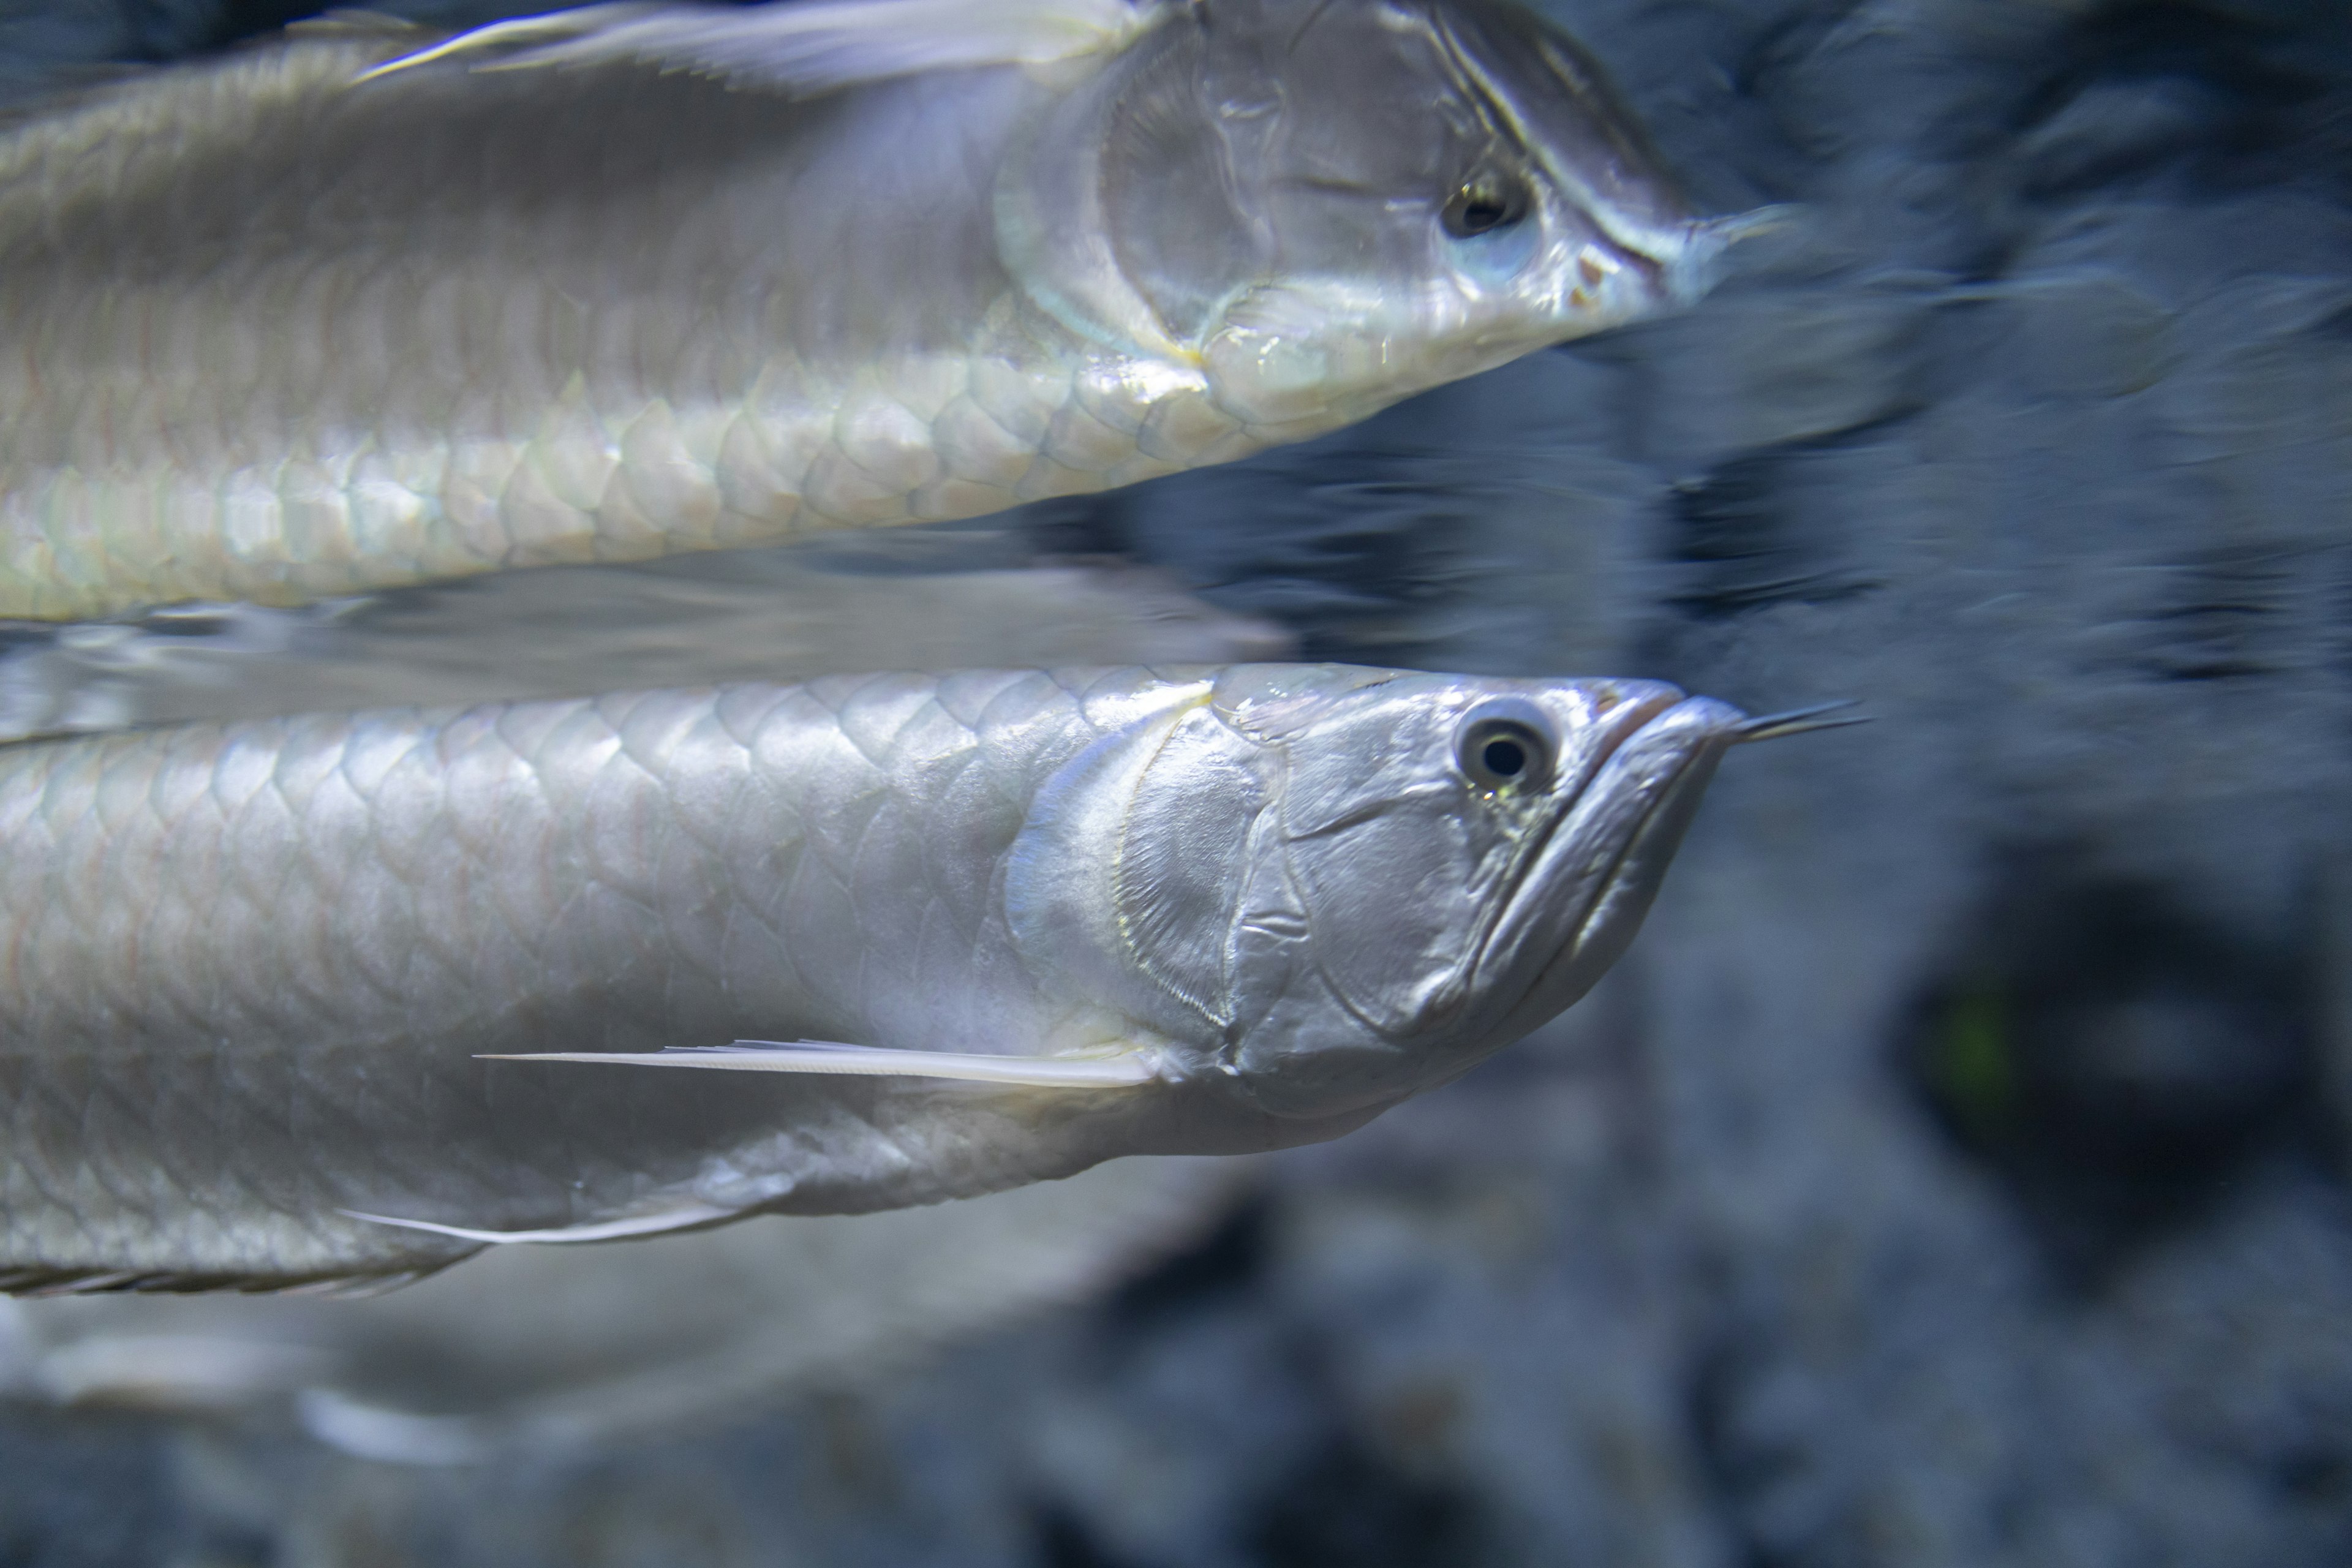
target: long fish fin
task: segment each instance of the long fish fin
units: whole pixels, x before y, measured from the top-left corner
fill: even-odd
[[[619,0],[615,3],[593,5],[497,21],[447,37],[429,47],[390,58],[362,73],[357,79],[363,81],[451,58],[464,58],[479,67],[526,64],[541,49],[580,44],[613,32],[627,23],[649,20],[664,8],[659,5]]]
[[[484,1057],[487,1060],[548,1061],[828,1075],[916,1077],[1054,1089],[1134,1088],[1160,1078],[1160,1065],[1144,1050],[1132,1048],[1097,1058],[1042,1058],[949,1053],[850,1046],[839,1043],[804,1040],[800,1042],[740,1041],[730,1047],[672,1048],[654,1053],[567,1052]]]
[[[752,6],[623,4],[598,5],[488,25],[375,67],[362,80],[444,59],[461,58],[491,69],[631,62],[710,77],[732,86],[805,98],[853,85],[941,69],[998,66],[1034,66],[1115,51],[1171,12],[1164,0],[793,0]]]
[[[389,1271],[344,1274],[247,1275],[225,1272],[179,1272],[147,1270],[109,1270],[33,1267],[0,1268],[0,1296],[40,1297],[90,1294],[178,1294],[210,1293],[303,1295],[332,1299],[358,1299],[382,1294],[428,1277],[472,1254],[462,1253],[427,1266]]]
[[[701,1204],[689,1204],[623,1218],[551,1228],[509,1231],[474,1228],[345,1209],[337,1211],[351,1218],[491,1245],[586,1243],[646,1236],[707,1224],[732,1216],[740,1210]]]
[[[205,1273],[33,1268],[0,1268],[0,1295],[41,1296],[102,1293],[194,1293],[299,1294],[338,1298],[372,1296],[411,1284],[473,1254],[465,1251],[425,1267],[350,1275],[251,1276],[220,1272]],[[701,1204],[688,1204],[616,1219],[551,1228],[513,1231],[483,1229],[346,1209],[335,1211],[350,1218],[485,1245],[595,1242],[658,1234],[730,1218],[741,1210]]]

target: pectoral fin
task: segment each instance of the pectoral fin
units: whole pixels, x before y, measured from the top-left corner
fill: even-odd
[[[671,1048],[653,1053],[568,1052],[485,1056],[478,1060],[548,1061],[829,1075],[917,1077],[1053,1089],[1132,1088],[1160,1078],[1159,1064],[1142,1049],[1130,1049],[1106,1056],[1083,1058],[1033,1058],[891,1049],[806,1040],[798,1042],[740,1041],[728,1047]]]
[[[740,1211],[707,1205],[694,1204],[627,1217],[562,1227],[516,1231],[478,1229],[415,1219],[377,1215],[345,1209],[337,1211],[349,1218],[493,1245],[521,1243],[551,1244],[595,1242],[658,1234],[730,1217]]]

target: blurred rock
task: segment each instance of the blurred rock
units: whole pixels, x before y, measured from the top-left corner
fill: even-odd
[[[1922,998],[1905,1066],[1956,1140],[2013,1184],[2016,1197],[2062,1283],[2088,1289],[2160,1231],[2195,1223],[2252,1162],[2316,1131],[2318,954],[2310,948],[2245,947],[2151,885],[2071,883],[2046,858],[2018,865],[2002,879],[1974,938],[1959,945],[1952,972]]]

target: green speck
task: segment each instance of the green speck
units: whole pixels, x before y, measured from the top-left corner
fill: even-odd
[[[1961,990],[1948,1002],[1934,1027],[1927,1065],[1930,1089],[1966,1135],[1981,1142],[2000,1142],[2013,1129],[2018,1111],[2019,1087],[2017,1065],[2004,993],[1997,984],[1979,984]]]

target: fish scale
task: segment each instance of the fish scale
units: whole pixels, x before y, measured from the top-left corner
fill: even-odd
[[[0,376],[0,401],[11,405],[12,460],[0,474],[0,529],[14,542],[0,574],[0,614],[69,619],[187,597],[282,603],[503,566],[644,558],[682,546],[727,547],[824,528],[902,521],[1010,506],[1039,458],[1034,447],[956,453],[961,480],[991,488],[981,506],[933,507],[922,492],[938,468],[929,421],[916,410],[964,374],[960,355],[906,356],[841,374],[779,353],[748,367],[698,351],[688,334],[744,339],[753,325],[650,314],[649,340],[621,321],[566,346],[538,286],[550,268],[509,255],[434,278],[409,340],[361,341],[353,323],[395,319],[425,259],[226,258],[178,288],[131,278],[93,295],[90,256],[69,257],[19,232],[6,250],[0,333],[25,345]],[[330,130],[356,71],[389,52],[315,45],[214,68],[232,88],[261,78],[296,138]],[[365,390],[377,382],[409,394],[451,374],[449,429],[365,423]],[[992,315],[1012,324],[968,345],[1052,364],[1075,353],[1008,302]],[[53,210],[69,215],[112,193],[81,182],[122,177],[128,156],[41,174]],[[1043,429],[1058,411],[1050,385],[998,381],[1001,411]],[[109,127],[110,104],[80,110],[95,137],[186,139],[193,127],[149,116]],[[105,226],[84,241],[152,247],[152,237]],[[352,411],[339,424],[307,420],[308,405],[341,402]],[[21,176],[0,202],[26,199]]]
[[[608,1203],[646,1182],[688,1180],[707,1146],[773,1175],[772,1127],[791,1122],[770,1085],[717,1121],[735,1135],[631,1146],[624,1136],[646,1086],[557,1083],[470,1060],[499,1020],[530,1014],[549,1038],[723,1040],[785,1017],[844,1023],[872,1008],[850,969],[790,963],[778,927],[812,938],[832,910],[929,930],[928,961],[952,955],[919,852],[959,754],[1009,745],[999,767],[1031,775],[1096,735],[1076,696],[1042,675],[1000,677],[1001,687],[1036,687],[1059,724],[1041,724],[1034,705],[1013,726],[967,725],[907,678],[725,694],[697,693],[534,705],[462,715],[399,713],[213,727],[20,749],[0,785],[0,818],[35,828],[7,835],[0,1059],[15,1116],[0,1218],[0,1258],[71,1269],[89,1243],[112,1267],[166,1272],[336,1273],[364,1258],[378,1271],[424,1266],[465,1247],[250,1201],[296,1170],[351,1204],[446,1203],[468,1184],[467,1212],[543,1224],[553,1182],[514,1184],[510,1161],[552,1173],[603,1168]],[[826,875],[781,922],[740,873],[771,869],[785,824],[772,804],[793,794],[881,803],[898,850],[886,877],[859,877],[860,840],[824,835],[792,845],[795,859]],[[479,1138],[478,1113],[508,1097],[545,1095],[550,1126],[502,1144]],[[768,951],[727,956],[676,910],[710,904],[751,921]],[[181,1233],[240,1187],[239,1221],[202,1258],[182,1255]],[[178,1212],[151,1213],[105,1173],[166,1171]],[[299,1140],[289,1125],[323,1112],[337,1133],[354,1090],[366,1136]],[[947,922],[969,970],[989,933],[969,918]],[[477,788],[464,757],[512,774],[524,788]],[[488,1146],[504,1151],[469,1184],[462,1153]],[[707,1104],[709,1088],[663,1083],[651,1091]],[[792,756],[790,773],[754,765],[761,751]],[[425,1088],[415,1102],[395,1087],[415,1073]]]

